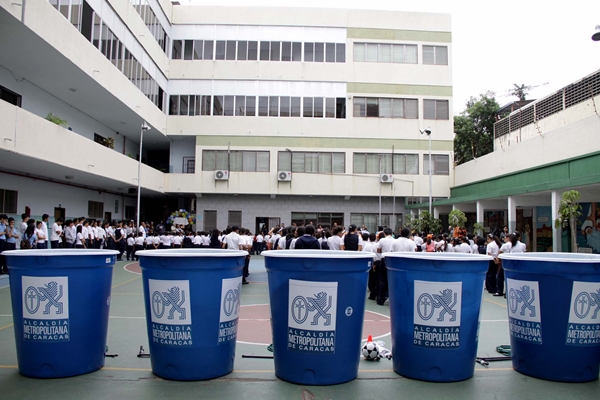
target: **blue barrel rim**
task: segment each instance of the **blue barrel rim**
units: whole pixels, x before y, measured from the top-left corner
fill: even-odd
[[[406,258],[424,260],[447,261],[466,261],[475,262],[489,261],[493,260],[493,256],[478,254],[456,253],[434,252],[386,252],[382,254],[383,257],[402,258]]]
[[[500,259],[514,261],[541,262],[575,263],[591,264],[596,263],[600,263],[600,254],[575,253],[553,252],[528,252],[526,253],[503,253],[498,256]]]
[[[136,256],[151,257],[156,257],[160,258],[164,257],[187,258],[203,258],[216,257],[225,258],[247,256],[248,252],[244,250],[216,249],[193,249],[184,248],[180,249],[168,249],[144,250],[136,252]]]
[[[92,249],[28,249],[26,250],[11,250],[2,252],[2,255],[7,256],[15,256],[24,257],[41,256],[45,257],[60,256],[98,256],[117,255],[120,253],[116,250]]]
[[[265,257],[284,258],[317,258],[321,259],[325,258],[330,259],[373,259],[374,253],[353,251],[331,250],[313,250],[295,249],[293,250],[272,250],[264,251],[260,254]]]

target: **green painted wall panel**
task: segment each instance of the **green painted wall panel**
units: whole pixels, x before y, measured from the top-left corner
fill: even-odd
[[[396,95],[416,95],[429,96],[452,96],[452,86],[446,86],[422,85],[398,84],[361,83],[361,82],[347,82],[347,92],[350,93],[385,94]]]
[[[366,28],[347,28],[347,38],[360,39],[385,40],[405,40],[426,42],[452,43],[452,36],[451,32],[428,31],[408,30],[382,29]]]
[[[428,150],[428,142],[425,140],[410,140],[394,139],[346,138],[306,137],[284,137],[256,136],[196,136],[196,146],[221,146],[225,147],[229,144],[238,147],[260,147],[265,148],[274,147],[330,149],[342,148],[357,149],[390,149],[394,146],[396,152],[405,151],[424,151]],[[448,141],[432,140],[432,151],[453,151],[453,141]]]

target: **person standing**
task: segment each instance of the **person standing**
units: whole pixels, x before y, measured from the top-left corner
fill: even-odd
[[[6,236],[8,225],[7,220],[8,218],[6,214],[0,214],[0,269],[3,272],[6,268],[5,256],[2,256],[1,253],[5,250],[6,242]]]
[[[52,226],[52,228],[50,234],[50,239],[51,249],[55,249],[59,248],[60,237],[62,236],[63,231],[62,227],[63,221],[64,220],[60,217],[55,220],[55,221]]]
[[[74,246],[76,235],[76,229],[72,220],[66,220],[65,223],[64,234],[64,238],[65,248],[73,248]]]
[[[231,226],[231,232],[226,235],[224,239],[223,247],[230,250],[243,250],[243,244],[239,235],[240,229],[238,226]],[[248,275],[247,267],[248,266],[244,265],[243,276],[242,284],[246,284],[250,283],[245,279]]]
[[[126,239],[124,230],[122,225],[122,221],[119,221],[117,227],[114,232],[114,242],[115,248],[119,253],[117,256],[117,261],[122,261],[122,256],[125,250],[125,241]]]
[[[20,234],[19,230],[15,226],[15,220],[11,216],[8,220],[8,224],[6,230],[6,241],[4,250],[6,251],[15,250],[20,238]],[[3,268],[0,273],[4,274],[8,274],[8,269],[6,263],[4,263]]]
[[[394,241],[392,249],[393,252],[416,252],[416,246],[415,242],[409,239],[410,234],[410,230],[407,228],[403,228],[400,233],[400,237]]]
[[[86,248],[86,242],[85,237],[83,233],[83,226],[79,224],[76,228],[75,248],[82,249]]]
[[[493,294],[498,293],[496,279],[500,262],[498,258],[500,247],[500,240],[491,233],[486,236],[487,243],[486,250],[486,254],[494,258],[489,263],[488,270],[486,274],[485,286],[488,293]]]
[[[48,248],[48,238],[49,240],[48,225],[49,215],[47,214],[43,214],[42,217],[42,223],[43,221],[42,227],[41,227],[45,237],[44,246],[43,248]]]
[[[342,239],[344,228],[340,226],[335,226],[337,227],[333,228],[332,236],[327,239],[327,243],[330,250],[343,250],[344,241]]]
[[[387,270],[384,257],[382,257],[376,264],[375,268],[378,279],[377,304],[383,306],[388,297],[388,287]],[[384,237],[379,240],[377,247],[377,252],[380,256],[384,253],[393,251],[395,240],[392,235],[393,231],[389,228],[384,228],[383,233]]]
[[[36,248],[39,249],[46,249],[47,247],[47,236],[44,235],[43,225],[44,225],[43,221],[36,221],[35,236],[36,234]]]
[[[344,250],[349,251],[362,251],[362,245],[363,247],[362,239],[357,232],[357,225],[351,224],[348,228],[348,233],[344,236],[343,241]]]
[[[314,237],[315,231],[315,227],[312,225],[307,225],[304,230],[304,234],[296,239],[294,247],[296,249],[309,249],[320,250],[320,244],[318,240]]]

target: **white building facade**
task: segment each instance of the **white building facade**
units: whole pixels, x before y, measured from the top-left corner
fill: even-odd
[[[18,217],[28,205],[34,216],[44,213],[73,217],[134,219],[141,122],[146,121],[152,129],[144,133],[141,170],[142,219],[158,222],[180,207],[196,212],[198,231],[236,224],[253,230],[278,223],[351,224],[400,226],[407,205],[429,196],[429,138],[419,130],[431,129],[432,197],[447,198],[453,185],[452,54],[450,15],[354,10],[279,8],[176,6],[161,0],[29,0],[21,4],[0,0],[0,61],[1,115],[0,170],[3,212]],[[49,113],[67,121],[62,127],[45,119]]]

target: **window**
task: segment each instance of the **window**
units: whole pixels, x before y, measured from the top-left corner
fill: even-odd
[[[324,114],[324,99],[321,97],[315,97],[313,100],[313,105],[314,113],[313,117],[318,118],[322,118]]]
[[[325,61],[328,62],[335,62],[336,51],[335,47],[335,43],[326,43],[325,46],[325,53],[326,51],[325,57]]]
[[[269,61],[270,57],[270,42],[261,41],[260,44],[260,60],[263,61]]]
[[[216,46],[215,59],[218,60],[225,60],[225,54],[226,42],[224,41],[216,41]]]
[[[417,154],[394,154],[392,159],[392,154],[362,153],[354,153],[353,169],[353,173],[358,174],[387,174],[416,175],[419,173],[418,162],[419,159]]]
[[[378,226],[385,226],[390,227],[394,231],[396,231],[398,227],[402,227],[402,214],[381,214],[381,220],[379,220],[379,214],[372,214],[350,213],[350,223],[355,225],[359,227],[364,224],[369,232],[376,232]]]
[[[188,115],[188,106],[189,96],[187,95],[181,95],[180,98],[180,104],[179,111],[179,115]]]
[[[256,97],[252,96],[246,96],[246,116],[255,116],[256,114]]]
[[[325,44],[323,43],[315,43],[314,46],[314,61],[317,62],[323,62],[324,60]]]
[[[334,98],[326,98],[325,101],[325,117],[328,118],[335,118],[336,114],[336,99]]]
[[[418,100],[414,99],[401,99],[379,98],[364,98],[356,97],[353,99],[354,103],[354,108],[353,113],[354,117],[367,117],[390,118],[397,118],[418,119]]]
[[[102,202],[88,201],[88,217],[91,218],[100,218],[100,219],[104,218],[104,203]]]
[[[354,43],[354,61],[359,62],[399,63],[416,64],[417,62],[417,45],[392,44],[386,43]]]
[[[2,86],[0,86],[0,99],[18,107],[21,107],[22,100],[22,96]]]
[[[249,41],[248,44],[248,55],[247,59],[250,60],[257,60],[258,50],[258,42],[256,41]]]
[[[224,96],[213,96],[213,111],[212,115],[215,116],[222,116],[223,114],[223,108]]]
[[[267,151],[240,151],[214,150],[203,150],[202,161],[202,170],[206,171],[225,170],[243,172],[270,172],[270,153]]]
[[[298,226],[305,226],[312,223],[316,228],[319,224],[324,228],[328,228],[332,227],[334,223],[340,226],[344,225],[344,213],[318,212],[319,213],[311,212],[291,212],[291,223],[295,224]]]
[[[345,153],[333,153],[325,152],[321,153],[313,152],[292,152],[287,151],[278,153],[278,170],[289,171],[301,173],[318,173],[322,174],[331,173],[345,173]]]
[[[182,51],[183,43],[182,45],[182,40],[173,40],[172,51],[172,56],[171,58],[175,60],[178,59],[182,59],[183,54]]]
[[[448,65],[448,48],[445,46],[427,46],[423,45],[423,64],[436,65]]]
[[[269,99],[269,116],[272,117],[278,117],[279,115],[279,98],[276,96],[270,96]]]
[[[214,41],[204,41],[203,46],[203,54],[204,52],[203,59],[206,60],[213,60],[213,53]]]
[[[275,41],[270,43],[270,61],[279,61],[281,60],[280,56],[280,52],[281,42],[275,42]]]
[[[304,61],[307,62],[313,62],[314,60],[314,44],[312,43],[304,43]]]
[[[236,41],[227,41],[226,44],[226,60],[235,60],[236,58]]]
[[[291,116],[294,117],[300,117],[301,113],[301,98],[299,97],[292,97],[291,100]]]
[[[290,115],[290,97],[281,97],[280,100],[280,116],[283,117],[289,117]]]
[[[346,118],[346,99],[344,98],[336,98],[336,118],[341,119]]]
[[[423,118],[431,120],[449,120],[449,100],[423,100]]]
[[[245,101],[245,96],[236,96],[235,99],[235,116],[243,116],[246,114]]]
[[[294,62],[298,62],[302,61],[302,43],[298,42],[293,42],[292,45],[292,61]]]
[[[207,231],[211,231],[217,229],[217,211],[215,210],[205,210],[203,214],[204,214],[204,230]]]
[[[233,116],[234,114],[234,96],[224,96],[224,115],[227,116]]]
[[[237,60],[244,61],[242,60],[247,60],[247,41],[238,41],[237,58]]]
[[[242,223],[242,211],[229,211],[228,214],[228,225],[241,227]]]
[[[282,42],[281,51],[281,61],[291,61],[292,59],[292,46],[291,42]]]
[[[306,96],[303,100],[303,117],[313,117],[313,98],[307,97]]]
[[[17,202],[18,192],[16,191],[8,190],[4,189],[0,189],[0,212],[8,214],[13,214],[17,213]]]
[[[339,63],[343,63],[345,62],[346,52],[346,44],[344,43],[338,43],[334,46],[336,46],[336,58],[335,62]]]
[[[192,60],[193,58],[193,40],[185,40],[184,45],[184,60]]]
[[[432,154],[431,159],[433,166],[432,175],[449,175],[449,155]],[[424,169],[423,174],[428,176],[429,172],[429,154],[423,154],[423,163]]]
[[[201,96],[201,115],[205,115],[206,116],[211,115],[211,96],[206,95],[202,95],[204,96]]]
[[[191,156],[193,157],[183,157],[182,173],[191,173],[191,174],[195,173],[195,157]]]
[[[259,96],[258,116],[268,116],[268,109],[269,111],[268,104],[268,97],[266,96]]]

